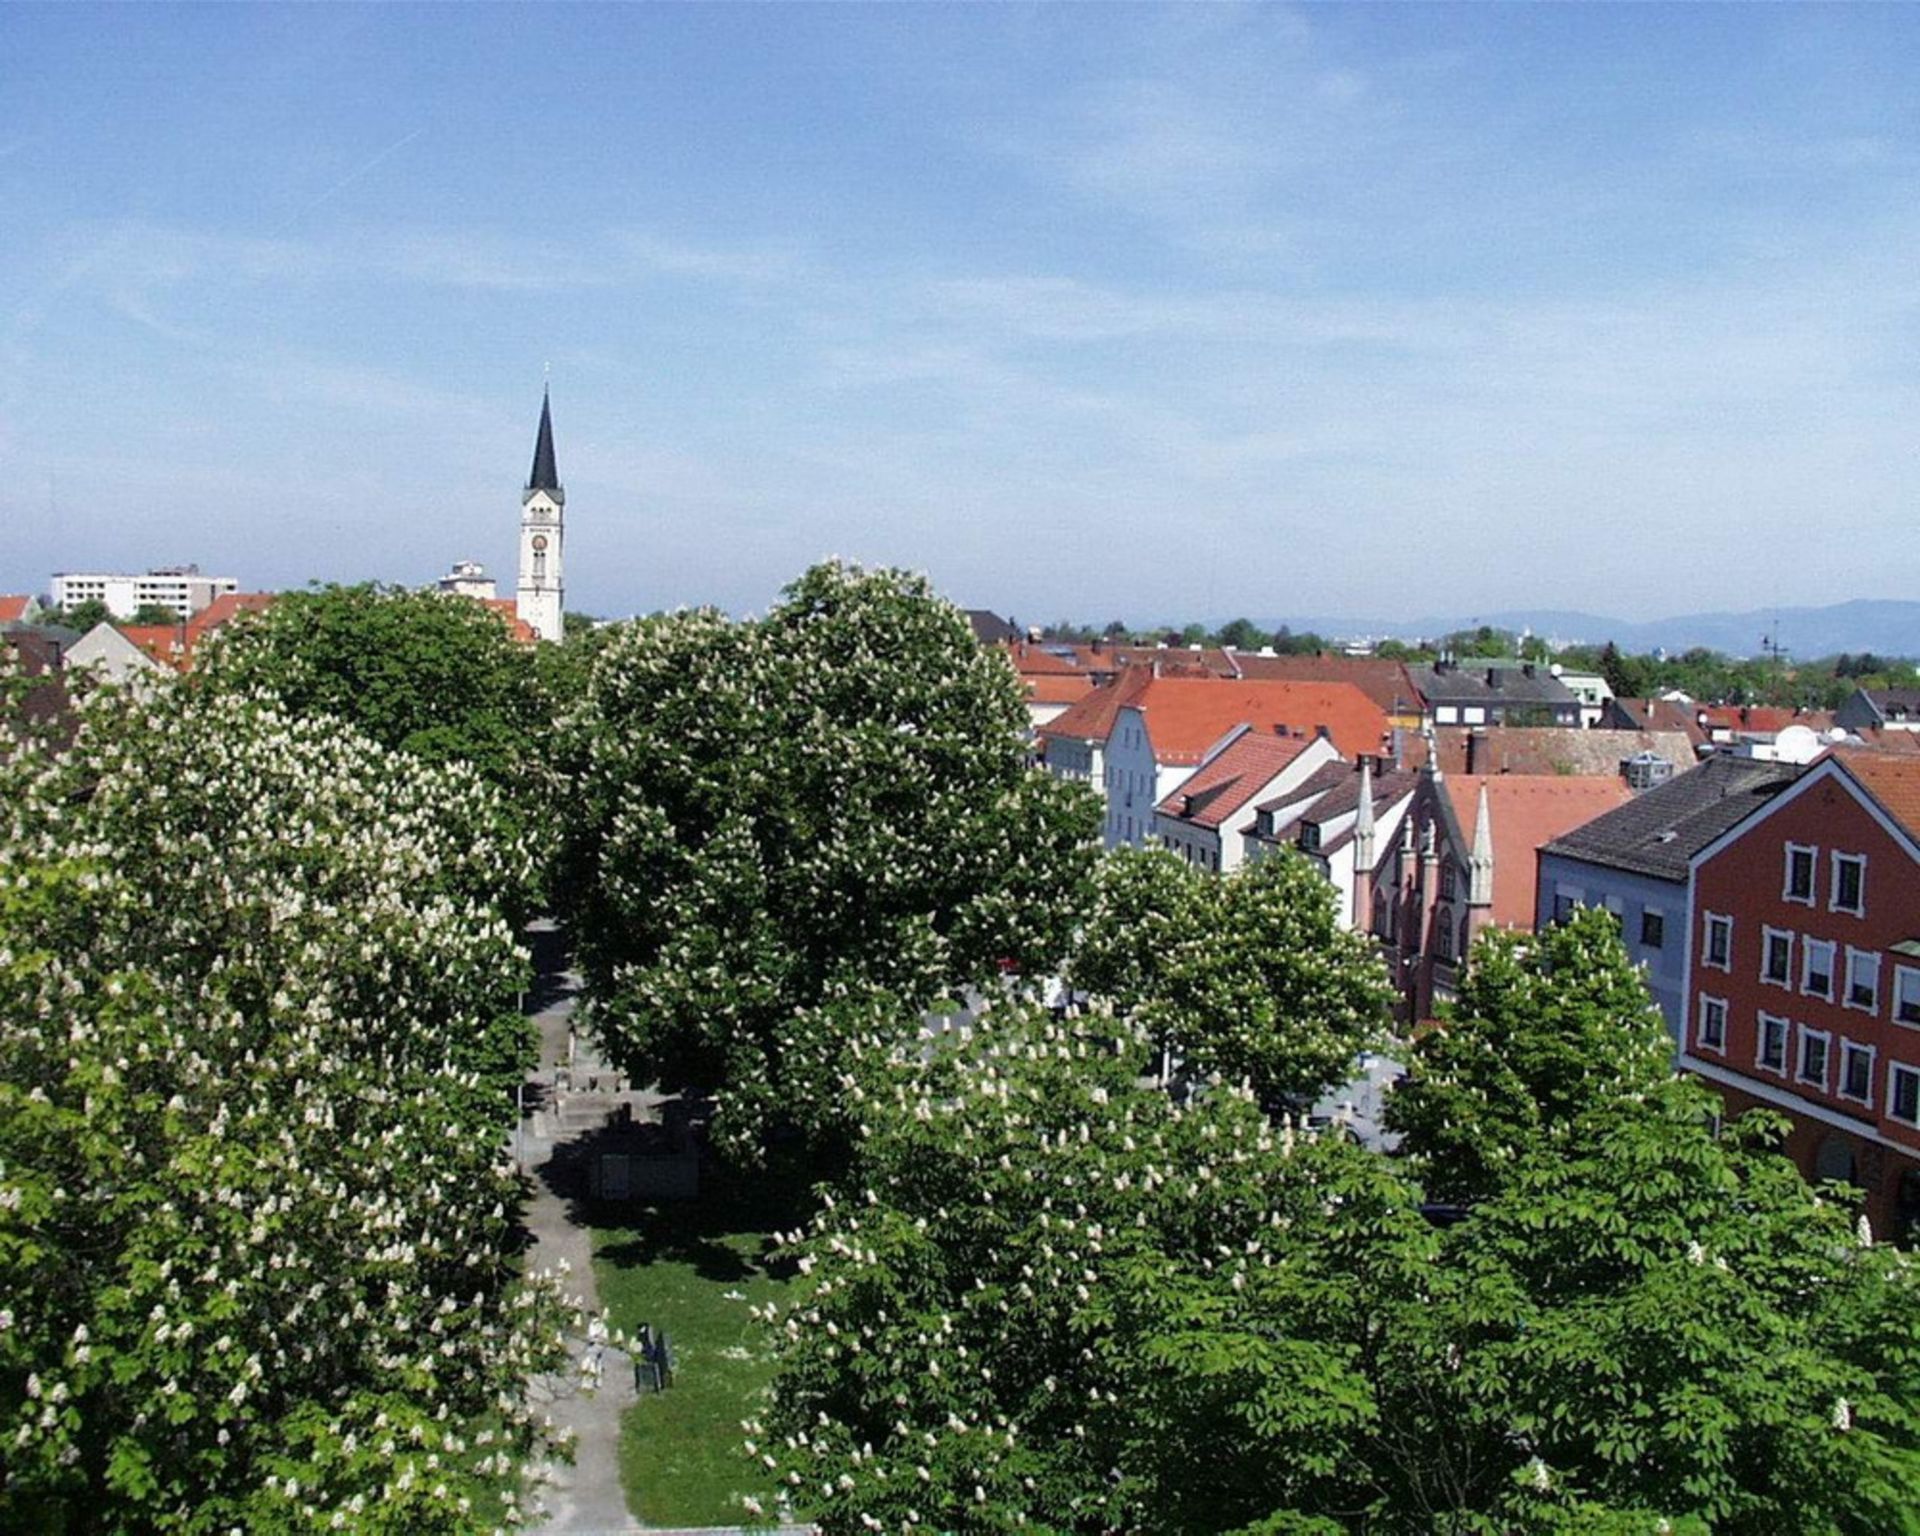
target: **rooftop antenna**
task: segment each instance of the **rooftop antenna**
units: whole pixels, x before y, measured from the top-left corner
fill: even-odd
[[[1783,667],[1790,659],[1790,653],[1781,646],[1778,637],[1779,622],[1776,614],[1768,632],[1761,637],[1760,646],[1763,653],[1778,668]]]

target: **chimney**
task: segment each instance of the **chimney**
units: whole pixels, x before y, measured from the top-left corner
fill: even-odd
[[[1486,670],[1486,678],[1487,686],[1491,689],[1497,689],[1499,685],[1499,669],[1490,667]]]
[[[1486,771],[1489,745],[1487,733],[1483,728],[1474,728],[1468,732],[1466,743],[1465,772],[1469,777]]]
[[[1523,663],[1522,670],[1524,676],[1530,679],[1536,677],[1536,664],[1530,661]]]

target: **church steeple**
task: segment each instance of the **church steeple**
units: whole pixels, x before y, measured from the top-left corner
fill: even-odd
[[[550,393],[543,390],[543,401],[531,472],[526,489],[530,491],[541,490],[558,493],[561,488],[558,480],[550,411]]]
[[[532,468],[522,501],[519,571],[516,592],[516,612],[544,640],[559,641],[564,633],[563,526],[565,497],[557,476],[549,393],[544,392]]]

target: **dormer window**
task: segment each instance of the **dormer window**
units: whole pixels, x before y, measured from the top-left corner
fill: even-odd
[[[1307,822],[1302,825],[1300,837],[1300,846],[1307,851],[1317,851],[1321,843],[1321,829],[1318,823]]]

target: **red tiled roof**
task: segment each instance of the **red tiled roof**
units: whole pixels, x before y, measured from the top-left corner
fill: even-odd
[[[1247,730],[1190,776],[1156,808],[1198,827],[1215,828],[1269,787],[1277,776],[1311,744],[1310,738],[1281,738]]]
[[[1309,655],[1265,656],[1235,651],[1231,659],[1245,679],[1311,682],[1350,682],[1382,709],[1392,713],[1419,713],[1423,707],[1422,698],[1404,664],[1394,660],[1318,653]]]
[[[1072,704],[1097,688],[1097,678],[1081,673],[1024,675],[1020,679],[1023,694],[1029,702],[1041,704]]]
[[[9,623],[23,619],[30,599],[28,595],[12,595],[0,594],[0,623]]]
[[[1261,732],[1311,737],[1324,727],[1343,757],[1378,751],[1390,725],[1384,712],[1351,684],[1260,682],[1164,676],[1152,680],[1137,699],[1122,701],[1139,706],[1145,717],[1157,760],[1164,763],[1195,762],[1235,726],[1244,723]]]
[[[538,634],[530,624],[519,617],[517,611],[517,600],[510,598],[476,599],[501,616],[508,625],[512,638],[520,643],[533,644],[539,639]]]
[[[1832,713],[1824,711],[1801,711],[1775,706],[1703,705],[1697,710],[1702,721],[1710,730],[1772,734],[1797,723],[1819,732],[1833,725]]]
[[[1838,747],[1828,755],[1852,778],[1916,841],[1920,841],[1920,758],[1902,753],[1896,754],[1879,750]]]
[[[162,625],[140,626],[120,624],[115,626],[124,637],[157,662],[174,669],[183,669],[187,663],[189,648],[185,627],[178,625]]]
[[[1042,675],[1087,675],[1070,657],[1058,655],[1052,650],[1025,641],[1011,642],[1004,648],[1016,670],[1023,676]]]
[[[1096,688],[1052,721],[1037,728],[1040,735],[1106,742],[1121,705],[1132,702],[1155,681],[1150,670],[1130,668],[1122,671],[1114,683]]]
[[[1686,734],[1693,745],[1698,746],[1708,738],[1701,726],[1694,706],[1667,699],[1651,698],[1617,697],[1614,701],[1616,712],[1625,714],[1637,722],[1640,728],[1652,731],[1680,731]]]
[[[1149,667],[1126,667],[1113,685],[1097,688],[1039,731],[1044,735],[1105,741],[1121,708],[1135,705],[1143,710],[1157,759],[1164,763],[1196,763],[1235,726],[1245,724],[1262,733],[1311,737],[1324,727],[1343,756],[1378,751],[1390,725],[1384,712],[1351,684],[1242,681],[1206,676],[1155,676]]]
[[[1633,793],[1618,775],[1447,775],[1442,780],[1463,840],[1456,853],[1464,860],[1471,851],[1482,787],[1487,791],[1494,860],[1493,923],[1505,927],[1532,928],[1535,918],[1538,848],[1631,799]]]
[[[210,604],[187,620],[188,646],[189,651],[205,634],[230,622],[242,613],[263,611],[273,603],[277,595],[269,591],[248,593],[224,593],[216,596]]]

